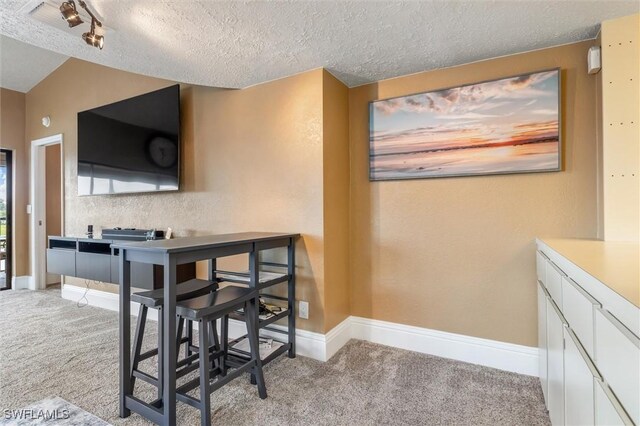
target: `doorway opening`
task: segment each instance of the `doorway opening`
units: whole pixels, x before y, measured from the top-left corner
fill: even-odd
[[[49,234],[59,236],[64,234],[64,184],[63,139],[62,134],[32,141],[31,150],[31,214],[30,227],[31,233],[30,250],[32,278],[30,284],[30,289],[45,289],[47,285],[60,282],[62,277],[47,274],[46,261],[46,251]]]
[[[10,289],[13,274],[12,269],[13,258],[12,251],[12,227],[13,181],[13,153],[9,150],[1,149],[0,152],[0,290]]]

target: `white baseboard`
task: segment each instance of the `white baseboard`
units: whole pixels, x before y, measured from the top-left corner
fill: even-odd
[[[385,345],[427,354],[499,369],[531,376],[538,376],[538,352],[537,348],[445,332],[423,328],[357,317],[351,317],[351,337]]]
[[[12,278],[11,288],[15,290],[20,290],[24,289],[35,290],[33,283],[32,276],[17,276]]]
[[[298,329],[296,333],[296,346],[297,354],[322,361],[327,361],[352,338],[441,357],[532,376],[538,376],[538,348],[531,347],[445,332],[383,321],[351,316],[325,334]],[[118,311],[118,294],[90,289],[85,296],[89,305]],[[66,284],[62,286],[62,297],[77,302],[86,293],[84,288]],[[246,333],[246,328],[242,322],[230,320],[229,335],[234,338]],[[131,308],[132,315],[137,315],[139,305],[132,301]],[[155,310],[149,310],[149,319],[157,319]],[[267,336],[283,336],[276,332],[266,331]],[[276,329],[286,330],[284,326],[272,325]]]

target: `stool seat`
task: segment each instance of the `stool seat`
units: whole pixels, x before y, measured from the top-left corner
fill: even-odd
[[[210,281],[198,279],[191,279],[191,280],[181,283],[176,286],[176,298],[178,301],[191,298],[205,295],[218,289],[218,284]],[[139,303],[148,307],[160,307],[163,305],[164,293],[164,289],[159,289],[131,294],[131,300],[135,302]]]
[[[204,317],[210,316],[220,312],[226,311],[239,305],[248,300],[258,296],[257,290],[243,287],[228,286],[206,295],[179,301],[176,306],[176,314],[190,320],[198,320]]]

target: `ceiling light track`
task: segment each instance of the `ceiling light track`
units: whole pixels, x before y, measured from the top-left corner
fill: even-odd
[[[86,2],[82,0],[78,0],[78,4],[88,13],[91,18],[91,27],[89,32],[83,33],[82,38],[88,45],[102,49],[104,45],[104,36],[95,33],[96,26],[102,27],[102,23],[96,17],[87,6]],[[70,28],[72,28],[85,22],[81,18],[77,10],[76,5],[74,0],[68,0],[61,3],[60,10],[62,16],[67,22]]]

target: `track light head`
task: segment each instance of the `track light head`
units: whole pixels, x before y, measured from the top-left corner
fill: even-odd
[[[74,0],[69,0],[62,3],[60,9],[62,16],[67,22],[70,28],[74,27],[83,23],[83,21],[79,15],[76,8]]]
[[[104,44],[104,36],[95,33],[95,26],[96,22],[95,19],[92,19],[91,29],[90,32],[87,32],[82,35],[83,40],[89,45],[98,48],[102,51]]]

